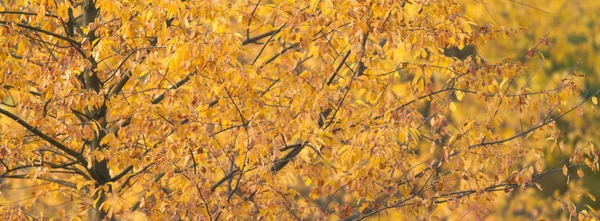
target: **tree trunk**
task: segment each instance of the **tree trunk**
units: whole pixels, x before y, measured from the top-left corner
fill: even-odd
[[[109,188],[106,192],[104,189],[99,190],[95,193],[93,198],[94,200],[99,199],[96,203],[92,205],[93,209],[90,209],[89,220],[95,220],[99,221],[104,220],[115,220],[114,217],[107,217],[108,211],[102,210],[102,204],[106,202],[107,198],[107,194],[111,193],[113,190]],[[102,188],[103,185],[110,180],[110,177],[108,167],[108,161],[105,159],[101,161],[95,161],[90,171],[94,174],[93,176],[96,181],[96,188]]]
[[[106,201],[106,194],[103,190],[99,191],[94,195],[94,199],[100,198],[97,203],[90,208],[88,212],[88,220],[93,221],[114,220],[116,220],[113,218],[109,218],[107,217],[108,213],[109,212],[105,211],[101,208],[102,204]]]

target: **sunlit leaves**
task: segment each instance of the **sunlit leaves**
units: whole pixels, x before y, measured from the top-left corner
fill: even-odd
[[[480,23],[464,15],[460,4],[453,1],[158,1],[96,1],[97,15],[85,2],[32,5],[18,0],[9,7],[45,17],[45,22],[24,19],[29,15],[0,14],[2,20],[12,21],[2,25],[0,43],[8,48],[0,64],[3,74],[3,96],[14,95],[19,122],[29,122],[29,130],[2,132],[4,170],[21,166],[28,179],[46,179],[53,188],[72,185],[71,195],[82,196],[70,202],[83,203],[71,217],[93,207],[99,216],[126,219],[143,216],[162,219],[226,219],[234,217],[268,219],[337,219],[341,217],[365,218],[383,211],[414,218],[433,217],[454,218],[444,210],[486,205],[507,199],[503,193],[525,191],[546,175],[567,168],[583,177],[579,164],[597,169],[597,154],[585,147],[567,145],[560,118],[571,111],[586,113],[582,105],[574,103],[583,86],[574,70],[543,89],[530,82],[538,80],[518,59],[488,60],[486,50],[458,58],[447,53],[448,48],[464,49],[516,35],[523,29]],[[67,36],[70,26],[69,8],[74,12],[74,31]],[[20,22],[43,28],[45,32],[22,26]],[[71,152],[58,148],[54,140],[65,145]],[[551,157],[563,159],[557,165]],[[80,19],[90,19],[84,27]],[[4,174],[19,175],[17,170]],[[587,97],[596,105],[596,97]]]

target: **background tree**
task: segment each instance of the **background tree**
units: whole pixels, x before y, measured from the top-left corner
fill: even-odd
[[[600,2],[590,1],[557,1],[549,2],[536,0],[524,2],[490,0],[484,5],[478,2],[465,2],[463,9],[467,15],[480,22],[527,27],[527,31],[513,37],[488,44],[478,46],[478,50],[485,51],[486,58],[493,59],[508,57],[525,61],[526,52],[539,42],[539,38],[546,38],[550,45],[535,48],[536,57],[525,64],[534,74],[531,86],[535,91],[541,89],[548,85],[557,84],[563,77],[576,64],[578,73],[586,91],[594,91],[598,89],[598,62],[595,61],[598,56],[598,47],[600,40],[597,36],[598,28],[597,24],[600,20],[600,16],[596,13],[600,8]],[[599,136],[596,132],[596,124],[591,122],[598,122],[599,116],[596,111],[568,115],[557,121],[562,137],[562,141],[567,146],[577,146],[584,145],[591,140],[595,142]],[[544,193],[531,191],[531,194],[521,194],[521,197],[539,199],[537,204],[528,199],[529,208],[521,210],[518,216],[524,219],[534,219],[533,214],[540,211],[545,211],[549,213],[559,214],[561,203],[554,200],[542,200]],[[566,181],[567,177],[557,174],[546,176],[540,184],[547,194],[559,193],[566,196],[578,196],[578,188],[573,189]],[[600,193],[596,187],[599,176],[586,176],[578,182],[583,182],[582,188],[589,190],[590,194],[596,196]],[[596,208],[600,206],[597,201],[584,197],[578,206]],[[553,154],[544,156],[550,165],[562,161],[560,155]],[[519,203],[502,202],[509,207],[515,207]],[[505,217],[505,219],[515,219],[515,217]],[[572,104],[578,101],[571,100]]]
[[[1,203],[0,212],[5,217],[45,216],[102,219],[230,219],[235,217],[307,219],[362,219],[383,214],[423,219],[461,216],[481,217],[493,213],[496,201],[517,200],[545,191],[537,183],[552,172],[569,176],[569,196],[551,195],[547,197],[564,209],[561,217],[592,217],[592,211],[576,208],[577,194],[585,193],[571,177],[570,169],[581,178],[584,166],[597,171],[597,148],[589,141],[566,146],[560,132],[570,121],[557,121],[572,112],[584,113],[584,102],[598,103],[593,93],[585,90],[575,64],[555,82],[541,87],[524,63],[549,43],[546,35],[532,43],[521,59],[487,58],[478,46],[520,33],[523,29],[515,25],[505,27],[498,23],[479,24],[467,17],[457,1],[352,1],[332,0],[290,1],[131,1],[86,0],[80,1],[3,1],[0,5],[0,44],[4,50],[0,64],[3,105],[0,111],[4,124],[0,140],[2,193],[19,194],[25,198]],[[478,48],[466,56],[453,56],[448,49]],[[550,210],[539,212],[534,218],[556,218]],[[32,189],[30,198],[21,193],[23,186]],[[506,213],[523,211],[506,206]],[[559,161],[547,160],[547,156],[559,156]]]

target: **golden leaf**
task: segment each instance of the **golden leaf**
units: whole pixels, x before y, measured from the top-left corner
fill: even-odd
[[[450,102],[450,103],[449,107],[452,112],[455,112],[456,110],[456,106],[454,102]]]

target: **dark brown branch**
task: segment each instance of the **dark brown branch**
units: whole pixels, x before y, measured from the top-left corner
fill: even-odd
[[[504,143],[505,142],[510,141],[519,137],[525,136],[530,133],[559,119],[576,109],[584,103],[588,101],[592,97],[600,93],[600,90],[593,95],[589,96],[585,98],[578,104],[574,106],[570,109],[564,112],[556,117],[550,119],[536,126],[532,127],[527,130],[504,139],[493,141],[487,142],[483,142],[469,146],[466,150],[471,149],[478,147]],[[432,162],[430,167],[426,168],[420,172],[413,177],[420,177],[426,172],[432,169],[437,169],[442,165],[443,159],[438,159]],[[448,159],[455,156],[462,152],[458,150],[448,155]],[[405,182],[400,183],[402,186]]]
[[[253,66],[258,60],[262,54],[269,43],[272,39],[278,32],[279,31],[272,33],[267,41],[263,43],[263,45],[256,56],[252,63]],[[283,25],[277,30],[281,30],[285,25]],[[284,51],[286,50],[285,48]],[[268,61],[267,63],[269,63]]]
[[[345,63],[345,62],[351,53],[351,50],[348,50],[348,51],[344,56],[340,63],[337,67],[332,75],[329,79],[327,83],[327,85],[331,85],[335,77]]]
[[[214,192],[218,186],[219,186],[223,183],[228,180],[232,177],[238,172],[241,172],[237,169],[231,171],[227,174],[221,179],[211,186],[210,190]]]
[[[10,118],[18,123],[22,126],[26,128],[26,129],[42,139],[48,142],[62,151],[75,158],[82,162],[83,165],[86,166],[87,162],[83,156],[78,152],[69,148],[63,144],[47,135],[31,125],[24,121],[22,119],[6,110],[0,108],[0,113]]]
[[[332,116],[330,120],[323,128],[324,129],[328,128],[333,122],[338,112],[341,108],[345,99],[349,93],[350,90],[353,82],[354,82],[355,78],[363,74],[366,69],[362,60],[364,58],[366,51],[366,43],[368,39],[369,34],[368,30],[363,36],[362,48],[361,55],[359,58],[359,63],[354,73],[347,86],[346,85],[346,90],[344,94],[341,99],[340,99],[336,108],[334,111]]]
[[[251,38],[249,38],[242,42],[242,45],[245,45],[258,42],[260,40],[269,36],[275,35],[276,34],[282,30],[280,29],[276,29],[262,34]]]
[[[138,175],[144,172],[155,164],[155,162],[153,162],[143,168],[139,171],[132,174],[131,176],[127,177],[127,178],[119,188],[119,190],[121,190],[126,186],[128,185],[131,180],[132,179]],[[164,177],[164,173],[159,173],[155,179],[155,183],[156,182],[162,178],[163,175]],[[116,181],[118,179],[114,179],[114,178],[110,180],[114,180],[113,179]]]
[[[264,63],[264,65],[268,64],[272,62],[277,58],[285,53],[289,50],[300,46],[300,44],[298,43],[296,43],[284,48],[281,52],[273,56]]]
[[[194,174],[197,174],[197,163],[194,156],[193,151],[190,149],[188,149],[190,153],[192,160],[193,164]]]
[[[62,180],[54,179],[52,178],[36,177],[36,179],[51,182],[56,183],[60,185],[66,186],[75,189],[77,189],[77,186],[73,183]],[[31,179],[31,177],[26,175],[6,175],[1,177],[3,178],[22,179]]]
[[[520,2],[513,0],[509,0],[507,1],[512,2],[516,4],[517,4],[537,10],[545,13],[552,14],[556,14],[555,12],[551,12],[544,10],[541,9],[533,6],[531,5],[526,4],[522,2]]]
[[[294,144],[287,147],[292,148],[293,148],[291,151],[286,154],[283,158],[275,160],[275,161],[271,169],[272,172],[277,172],[282,169],[294,158],[302,151],[307,142],[299,144]]]
[[[118,83],[114,85],[110,92],[112,95],[120,93],[122,89],[129,80],[132,74],[131,71],[126,71],[125,73],[118,82]],[[122,60],[118,66],[113,72],[111,76],[106,79],[103,83],[105,83],[109,81],[117,72],[117,71],[121,69],[125,63],[132,55],[140,50],[145,50],[149,52],[151,49],[156,48],[163,48],[161,47],[157,47],[153,46],[151,47],[141,48],[137,48],[133,50]],[[146,57],[141,57],[143,58],[139,61],[136,62],[140,63],[144,61]]]
[[[176,89],[180,87],[189,81],[191,76],[195,75],[195,73],[190,73],[183,79],[177,82],[176,83],[176,84],[171,86],[164,92],[157,97],[152,100],[152,104],[157,104],[161,102],[164,98],[166,94],[169,90]]]
[[[235,102],[228,89],[226,89],[226,94],[227,92],[228,97],[231,101],[239,115],[242,121],[242,123],[247,130],[248,124],[249,123],[243,115],[242,112]]]
[[[249,40],[250,32],[250,27],[255,13],[258,7],[262,0],[258,0],[254,7],[254,8],[250,15],[249,21],[248,21],[246,29],[247,35],[246,34],[247,40]]]
[[[319,127],[324,129],[332,124],[336,114],[341,107],[346,97],[355,78],[365,70],[365,68],[361,68],[360,62],[358,67],[347,86],[347,89],[343,96],[340,100],[337,107],[332,116],[330,121],[326,124],[323,124],[332,110],[329,108],[325,109],[320,115],[319,123]],[[304,148],[307,144],[309,143],[305,142],[301,144],[296,146],[281,159],[277,159],[271,169],[272,172],[277,172],[287,165],[291,159],[295,158]],[[367,46],[366,45],[366,41],[368,37],[368,31],[364,36],[363,43],[363,47]]]
[[[18,166],[8,169],[8,166],[4,165],[7,169],[4,173],[0,175],[0,177],[3,177],[13,172],[23,169],[38,167],[44,167],[46,164],[50,166],[50,168],[57,169],[64,169],[71,170],[79,174],[78,170],[74,170],[70,168],[69,167],[78,163],[80,163],[78,161],[74,161],[74,162],[67,163],[60,165],[54,164],[47,162],[39,164],[31,164],[20,166]],[[82,175],[85,177],[85,174]]]
[[[37,13],[31,12],[13,11],[0,11],[0,14],[10,14],[25,15],[36,16],[39,14]],[[46,16],[54,18],[58,18],[59,17],[48,12],[47,12],[43,15]]]
[[[431,198],[431,204],[440,204],[448,202],[448,198],[455,199],[465,198],[463,197],[469,196],[478,192],[478,190],[470,189],[472,190],[465,190],[448,193],[437,196]],[[396,208],[404,206],[411,205],[411,203],[405,204],[410,198],[408,198],[392,205],[383,207],[375,210],[366,214],[362,216],[358,217],[359,214],[356,214],[349,219],[361,220],[374,215],[382,211],[392,208]],[[486,192],[507,191],[523,186],[516,183],[506,183],[492,185],[482,189]],[[562,168],[557,169],[551,169],[538,174],[532,176],[532,183],[536,181],[549,174],[557,172],[562,170]],[[567,167],[570,168],[580,167],[584,165],[571,165]],[[528,187],[533,186],[530,184],[522,184]]]
[[[277,58],[282,55],[289,50],[300,46],[300,44],[298,43],[296,43],[282,49],[282,51],[276,54],[266,61],[263,65],[264,65],[268,64],[272,62]],[[319,32],[313,35],[314,39],[311,40],[314,41],[320,38],[324,37],[333,32],[334,32],[335,29],[332,29],[332,30],[326,33]],[[352,23],[346,23],[337,27],[338,29],[348,25]],[[321,34],[321,36],[318,35]],[[327,25],[328,26],[330,23]]]
[[[114,182],[118,180],[124,176],[128,173],[133,169],[133,166],[129,166],[120,173],[115,176],[112,178],[111,178],[109,182]],[[150,164],[151,165],[154,163]]]
[[[355,220],[357,221],[362,220],[368,217],[378,213],[384,210],[391,208],[399,207],[403,206],[403,204],[414,198],[420,194],[425,190],[425,187],[430,181],[433,176],[433,173],[429,175],[429,176],[423,185],[414,193],[409,197],[407,197],[404,199],[392,205],[380,208],[370,212],[360,217],[360,213],[358,213],[343,220]]]
[[[44,34],[49,35],[68,42],[75,45],[79,47],[80,45],[80,43],[79,42],[75,40],[62,35],[57,34],[49,31],[34,27],[23,24],[13,22],[5,21],[0,21],[0,24],[6,25],[10,24],[14,24],[19,27],[39,32]]]

